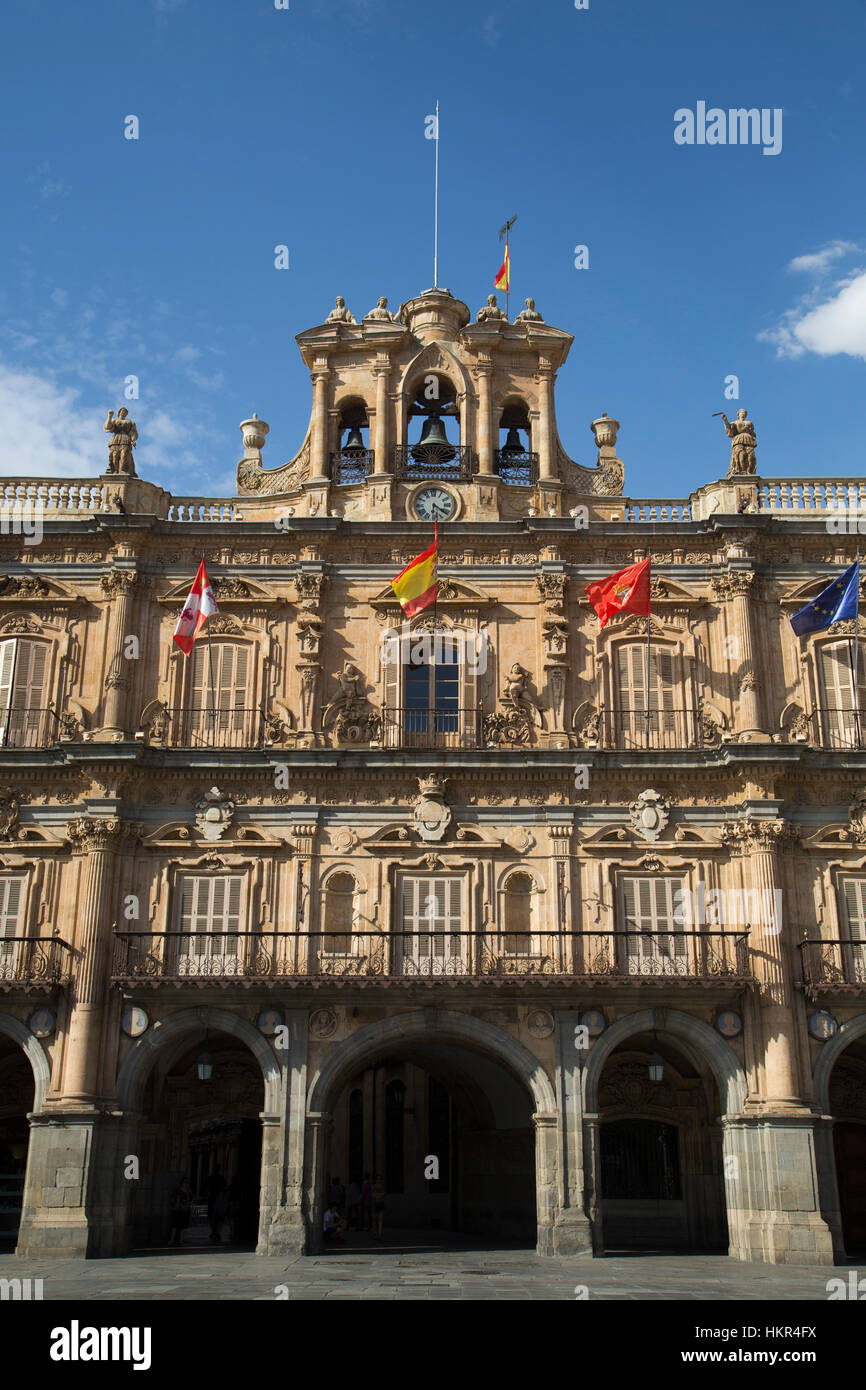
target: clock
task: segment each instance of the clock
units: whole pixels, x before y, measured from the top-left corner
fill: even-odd
[[[456,499],[447,489],[437,486],[426,486],[415,493],[412,503],[416,516],[422,520],[432,522],[448,520],[455,514],[457,507]]]

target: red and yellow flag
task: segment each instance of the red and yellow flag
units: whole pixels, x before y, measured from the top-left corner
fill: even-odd
[[[505,257],[504,261],[496,276],[494,283],[494,288],[509,294],[510,288],[510,254],[508,244],[506,241]]]
[[[434,543],[409,563],[391,582],[391,586],[407,617],[411,618],[436,601],[438,589],[436,570],[438,555],[438,527],[434,525]]]
[[[585,592],[599,617],[603,628],[611,617],[622,610],[633,614],[650,615],[650,558],[647,559],[587,586]]]

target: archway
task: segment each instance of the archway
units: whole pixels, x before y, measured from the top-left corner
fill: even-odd
[[[835,1214],[838,1209],[837,1237],[848,1256],[866,1255],[866,1014],[847,1021],[823,1046],[814,1069],[815,1092],[824,1114],[833,1117],[832,1146],[829,1139],[819,1147],[819,1170],[822,1174],[825,1201],[831,1226],[836,1227]]]
[[[487,1243],[524,1244],[550,1250],[555,1188],[555,1098],[549,1079],[535,1057],[524,1046],[494,1026],[452,1011],[425,1010],[400,1015],[362,1029],[333,1049],[312,1079],[308,1108],[307,1177],[310,1247],[320,1249],[322,1214],[336,1176],[343,1187],[380,1171],[386,1187],[385,1218],[387,1230],[433,1230],[447,1241],[449,1232]]]
[[[50,1079],[48,1061],[41,1044],[25,1025],[11,1016],[0,1014],[0,1251],[7,1252],[15,1247],[26,1197],[26,1183],[30,1136],[29,1115],[41,1109]]]
[[[280,1104],[280,1071],[269,1043],[250,1023],[220,1009],[185,1010],[146,1033],[128,1053],[118,1076],[118,1090],[124,1109],[131,1113],[131,1150],[140,1157],[140,1175],[132,1190],[125,1246],[136,1248],[166,1245],[170,1233],[173,1196],[184,1179],[189,1183],[192,1201],[189,1224],[183,1232],[182,1243],[191,1246],[262,1246],[273,1211],[279,1149],[275,1126]],[[265,1131],[264,1156],[262,1121],[271,1122]]]
[[[727,1213],[740,1207],[734,1187],[739,1169],[729,1149],[732,1142],[729,1128],[720,1128],[718,1119],[739,1114],[746,1094],[746,1078],[736,1054],[710,1025],[673,1009],[646,1009],[623,1018],[606,1030],[591,1048],[584,1077],[590,1183],[597,1249],[646,1249],[723,1250],[730,1240]]]

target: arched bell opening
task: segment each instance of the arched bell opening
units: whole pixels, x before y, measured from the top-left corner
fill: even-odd
[[[372,470],[374,456],[371,448],[369,420],[365,403],[362,398],[350,397],[341,404],[337,424],[337,448],[331,457],[331,476],[334,483],[344,485],[363,481]]]
[[[0,1032],[0,1253],[11,1254],[17,1241],[23,1205],[30,1135],[29,1114],[34,1110],[35,1088],[33,1072],[26,1055],[13,1039]]]
[[[528,406],[523,400],[515,399],[506,403],[500,416],[496,454],[496,470],[504,483],[520,486],[530,486],[536,484],[538,473],[538,458],[532,447],[532,432]]]
[[[717,1085],[711,1070],[690,1048],[687,1054],[670,1035],[648,1032],[634,1034],[612,1051],[601,1074],[598,1091],[599,1107],[598,1167],[602,1237],[605,1252],[663,1250],[725,1252],[728,1233],[723,1175],[722,1132],[717,1122],[721,1107]]]
[[[397,475],[409,480],[438,479],[460,480],[470,476],[470,451],[462,445],[457,393],[454,383],[443,372],[430,372],[424,374],[411,389],[407,418],[407,437],[402,448],[397,451]]]

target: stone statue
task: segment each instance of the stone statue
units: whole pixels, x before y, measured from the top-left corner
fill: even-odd
[[[526,689],[526,683],[531,677],[531,673],[518,663],[514,663],[507,674],[502,698],[504,703],[524,713],[532,720],[537,707],[535,701]]]
[[[380,296],[377,301],[377,305],[366,314],[363,321],[379,321],[392,322],[396,321],[396,316],[389,311],[387,307],[388,301],[386,296]]]
[[[481,322],[491,320],[502,320],[507,321],[507,317],[505,311],[498,307],[496,295],[491,293],[488,297],[487,304],[479,310],[476,316],[476,322]]]
[[[113,436],[109,442],[109,462],[107,470],[108,474],[120,474],[135,477],[136,473],[132,449],[139,439],[135,422],[128,418],[127,408],[121,408],[115,417],[114,412],[110,409],[103,430]]]
[[[335,674],[339,685],[339,692],[327,706],[323,716],[323,724],[326,725],[330,718],[338,713],[343,714],[347,713],[362,701],[361,688],[364,678],[359,668],[351,662],[346,661],[341,672]]]
[[[326,322],[344,322],[349,324],[356,325],[357,321],[353,314],[345,308],[345,299],[341,296],[337,296],[335,301],[336,307],[328,315]]]
[[[539,321],[543,322],[543,317],[540,313],[536,311],[534,298],[528,296],[525,300],[525,308],[517,315],[516,322],[527,321]]]
[[[756,473],[756,436],[754,424],[748,420],[746,409],[740,409],[734,422],[729,421],[724,412],[721,413],[726,433],[732,440],[731,457],[728,476]]]

